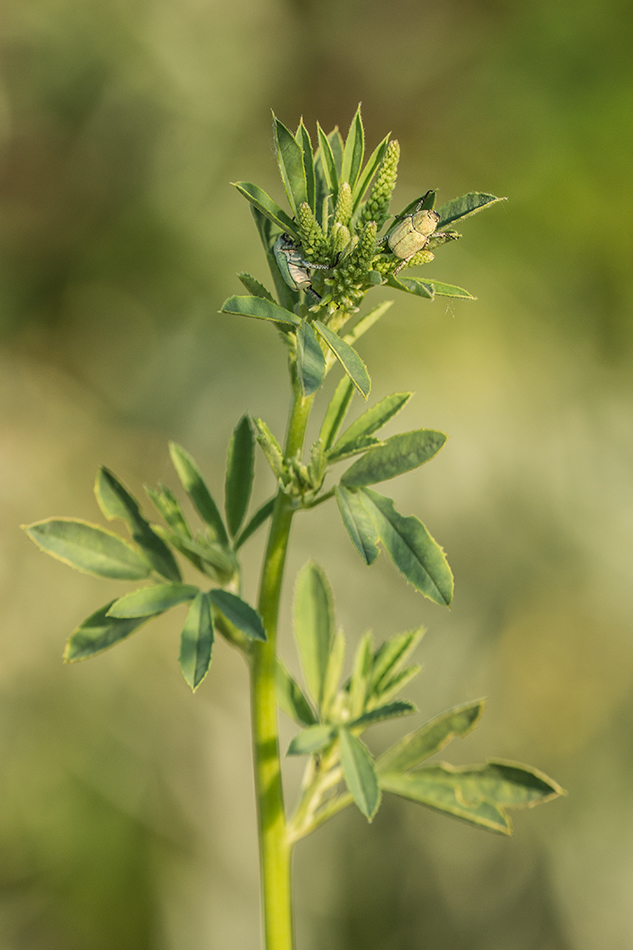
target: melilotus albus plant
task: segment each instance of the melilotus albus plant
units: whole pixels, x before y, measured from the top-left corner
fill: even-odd
[[[293,941],[290,864],[293,845],[347,806],[355,805],[371,823],[384,793],[398,795],[493,832],[511,834],[508,808],[533,806],[563,793],[555,782],[534,768],[497,759],[464,768],[427,760],[476,727],[485,703],[479,699],[455,706],[414,729],[376,759],[360,737],[370,726],[416,712],[412,702],[398,697],[420,669],[409,662],[424,629],[396,634],[376,645],[368,632],[360,641],[346,670],[344,633],[336,628],[331,586],[322,569],[312,560],[300,572],[294,588],[294,635],[304,680],[300,684],[277,653],[277,628],[286,554],[294,516],[329,501],[336,505],[356,555],[371,566],[383,549],[413,588],[438,605],[450,605],[454,580],[443,550],[415,515],[404,515],[375,486],[429,462],[447,441],[443,433],[425,427],[382,439],[379,431],[410,401],[409,391],[386,395],[346,423],[354,396],[367,402],[372,382],[356,345],[392,305],[385,301],[362,315],[360,307],[370,290],[383,285],[428,301],[437,296],[472,299],[467,291],[430,277],[410,276],[410,270],[432,262],[436,251],[461,237],[454,226],[502,199],[474,191],[435,208],[436,191],[429,190],[392,217],[390,211],[399,157],[399,143],[386,136],[365,161],[364,132],[359,108],[344,141],[337,129],[327,135],[317,125],[317,151],[302,120],[295,134],[274,117],[274,141],[289,213],[253,183],[237,182],[236,189],[249,201],[276,293],[247,273],[238,274],[247,294],[229,297],[221,312],[267,321],[287,349],[291,399],[284,446],[263,419],[244,416],[236,425],[228,446],[223,515],[192,456],[178,444],[169,445],[174,468],[199,520],[194,526],[176,494],[162,483],[146,493],[164,523],[150,522],[133,496],[107,467],[99,471],[94,490],[105,519],[124,521],[132,540],[82,520],[55,517],[25,528],[39,548],[86,574],[145,584],[98,609],[71,634],[64,653],[67,663],[90,658],[120,643],[153,618],[184,602],[189,605],[180,640],[179,668],[192,690],[198,690],[209,668],[216,632],[242,653],[250,671],[252,690],[252,736],[257,797],[265,948],[291,950]],[[286,754],[308,760],[299,800],[289,814],[285,809],[277,725],[279,708],[300,727]],[[256,606],[242,598],[241,549],[259,528],[269,530]],[[276,494],[248,517],[257,442],[276,479]],[[330,370],[341,377],[324,412],[317,441],[305,448],[306,427],[318,392]],[[199,573],[198,583],[184,583],[180,558]]]

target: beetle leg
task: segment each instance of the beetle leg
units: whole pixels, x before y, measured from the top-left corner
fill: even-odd
[[[401,260],[401,261],[393,273],[393,276],[396,276],[408,263],[412,258],[424,248],[417,250],[406,258]]]

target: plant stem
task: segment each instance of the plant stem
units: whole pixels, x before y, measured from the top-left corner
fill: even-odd
[[[276,639],[279,607],[284,569],[292,518],[296,509],[292,499],[280,490],[276,498],[262,573],[258,606],[267,635],[267,642],[253,644],[251,669],[252,715],[255,782],[257,802],[265,950],[292,950],[293,940],[290,865],[291,846],[287,835],[278,741],[277,710],[275,693]],[[313,397],[303,398],[293,377],[293,399],[289,419],[285,454],[288,459],[301,451]]]

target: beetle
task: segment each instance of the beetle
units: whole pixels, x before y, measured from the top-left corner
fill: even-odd
[[[386,240],[390,250],[401,262],[394,272],[394,276],[404,267],[413,256],[424,249],[435,232],[440,218],[435,210],[421,209],[430,192],[426,193],[419,201],[412,213],[401,216],[396,216],[396,224],[382,241]]]
[[[288,234],[282,233],[275,242],[273,249],[275,259],[285,283],[293,290],[308,292],[317,300],[323,299],[312,288],[309,270],[314,269],[329,269],[329,265],[318,264],[304,260],[299,248]]]

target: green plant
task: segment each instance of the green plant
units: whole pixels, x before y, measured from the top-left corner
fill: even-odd
[[[427,428],[380,439],[379,432],[411,399],[407,391],[386,396],[343,428],[355,391],[367,400],[372,383],[355,344],[392,305],[385,302],[359,317],[359,307],[369,289],[383,285],[427,299],[440,295],[472,300],[468,291],[428,278],[398,276],[402,270],[431,262],[434,250],[461,237],[452,225],[502,199],[483,193],[467,194],[436,209],[433,190],[410,203],[378,238],[388,220],[399,155],[398,143],[386,136],[364,164],[364,132],[359,109],[344,142],[337,129],[327,136],[319,126],[316,155],[303,120],[295,135],[274,118],[275,149],[291,213],[287,213],[256,185],[238,181],[237,190],[249,200],[278,298],[253,276],[238,274],[248,294],[228,298],[221,312],[270,321],[287,348],[292,396],[284,448],[262,419],[241,418],[232,434],[227,459],[223,517],[194,459],[180,445],[170,445],[173,466],[202,523],[192,528],[176,495],[163,484],[146,492],[165,524],[148,522],[137,501],[108,469],[98,472],[95,492],[104,517],[126,522],[132,541],[77,519],[50,519],[25,528],[40,549],[82,571],[102,577],[152,582],[105,605],[70,634],[65,653],[66,662],[87,659],[122,641],[146,622],[181,602],[190,604],[181,637],[180,666],[188,685],[196,691],[208,671],[216,631],[242,652],[250,668],[265,934],[267,950],[289,950],[292,946],[290,855],[295,843],[352,802],[371,822],[384,792],[397,794],[496,833],[511,833],[507,808],[537,805],[563,793],[556,783],[533,768],[501,760],[466,768],[424,763],[455,737],[469,734],[483,713],[483,699],[453,707],[404,737],[375,761],[360,737],[372,725],[415,712],[412,702],[396,698],[420,669],[408,661],[423,633],[421,629],[393,636],[376,647],[367,633],[355,651],[349,675],[344,676],[345,636],[335,628],[332,590],[323,571],[312,561],[303,568],[295,585],[294,632],[306,689],[295,680],[277,654],[276,637],[284,565],[294,515],[334,498],[352,543],[367,566],[375,561],[382,546],[412,587],[437,604],[450,605],[454,579],[443,551],[417,517],[400,515],[391,500],[371,487],[429,462],[441,449],[447,436]],[[287,753],[308,758],[301,796],[292,817],[285,817],[277,728],[278,705],[301,727]],[[256,610],[241,597],[240,550],[257,529],[270,522]],[[305,432],[314,400],[328,372],[337,366],[343,373],[324,414],[318,439],[304,454]],[[275,496],[247,519],[258,442],[279,485]],[[178,554],[203,575],[200,584],[183,583]],[[329,488],[325,480],[334,465],[354,459]]]

